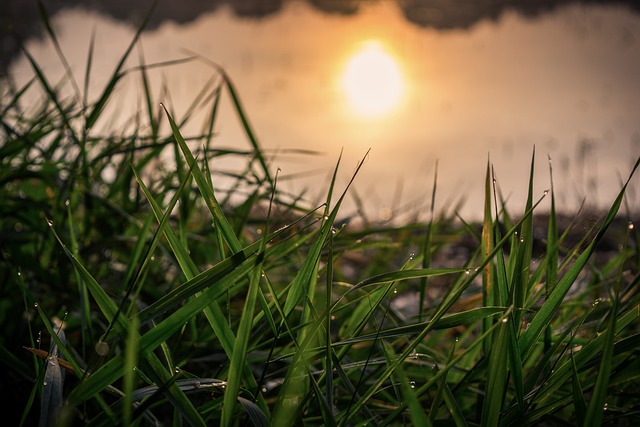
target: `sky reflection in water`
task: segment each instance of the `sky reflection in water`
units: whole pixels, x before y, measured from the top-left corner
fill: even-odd
[[[498,22],[480,22],[468,30],[437,31],[409,25],[392,2],[379,2],[350,17],[320,14],[302,2],[287,3],[281,12],[259,20],[239,19],[224,7],[184,25],[165,23],[143,35],[141,47],[147,64],[186,56],[185,48],[220,64],[234,81],[259,140],[267,149],[307,149],[322,152],[319,156],[283,155],[275,158],[272,166],[282,168],[282,176],[304,174],[300,179],[282,182],[283,189],[297,192],[306,187],[322,201],[330,174],[341,149],[345,149],[339,184],[344,185],[369,146],[373,149],[354,187],[375,216],[386,216],[394,207],[428,209],[436,159],[439,163],[437,210],[462,197],[467,198],[462,215],[475,220],[482,212],[482,187],[488,154],[495,165],[498,181],[512,208],[520,208],[524,201],[532,148],[537,150],[535,194],[540,195],[549,187],[547,153],[554,159],[555,186],[560,207],[573,208],[585,195],[590,203],[610,204],[640,150],[640,17],[621,8],[570,6],[531,21],[507,11]],[[82,80],[92,29],[96,29],[92,94],[96,96],[134,33],[133,27],[78,9],[60,12],[53,20],[61,44],[78,79]],[[357,101],[345,91],[345,74],[350,60],[373,41],[390,57],[399,77],[399,92],[384,114],[367,114],[353,106]],[[152,87],[157,98],[165,81],[171,96],[164,100],[179,117],[215,71],[202,61],[151,72]],[[217,129],[219,146],[249,147],[229,102],[225,97]],[[63,71],[49,42],[33,40],[26,45],[53,82]],[[134,77],[111,105],[125,119],[141,106]],[[9,71],[19,83],[32,75],[24,58],[17,59]],[[632,189],[632,207],[639,208],[637,178]],[[185,134],[199,132],[199,128],[184,129]]]

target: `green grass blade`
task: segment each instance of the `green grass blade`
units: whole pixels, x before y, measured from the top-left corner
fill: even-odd
[[[492,348],[489,354],[489,363],[487,375],[487,385],[485,391],[481,420],[481,424],[487,426],[493,426],[498,425],[502,408],[504,397],[504,391],[507,383],[508,363],[508,356],[509,352],[508,347],[509,330],[508,317],[504,317],[498,323],[498,327],[492,339]]]
[[[251,275],[248,289],[233,348],[233,352],[230,363],[229,372],[223,403],[221,425],[229,427],[232,423],[235,403],[238,397],[238,392],[241,385],[241,374],[243,366],[246,362],[247,353],[254,316],[255,307],[259,292],[259,286],[262,274],[263,257],[257,257]],[[268,231],[275,192],[275,182],[271,198],[267,215],[265,228],[259,251],[263,254],[266,248]]]
[[[572,382],[573,400],[575,413],[576,417],[577,425],[584,426],[586,419],[587,407],[585,402],[582,388],[575,363],[573,360],[573,354],[571,354],[572,366]]]
[[[144,29],[147,25],[159,0],[155,0],[149,10],[130,43],[125,52],[120,59],[101,95],[86,118],[85,123],[85,129],[88,130],[92,128],[100,117],[118,82],[125,74],[122,69],[133,48],[137,43]]]
[[[211,213],[216,227],[219,229],[226,242],[234,253],[240,252],[242,248],[238,239],[232,227],[221,208],[214,194],[213,190],[208,184],[202,172],[198,166],[194,166],[194,178],[205,202]],[[192,167],[196,161],[181,134],[175,122],[167,110],[163,105],[175,139],[190,167]]]

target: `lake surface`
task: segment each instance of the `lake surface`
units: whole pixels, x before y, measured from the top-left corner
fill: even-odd
[[[559,208],[574,209],[584,197],[592,205],[604,207],[611,203],[640,151],[640,15],[624,7],[568,5],[530,19],[508,9],[495,20],[480,20],[467,28],[443,30],[418,26],[408,22],[395,2],[381,1],[359,7],[359,12],[349,15],[325,14],[302,2],[285,2],[280,11],[259,19],[238,17],[228,6],[219,7],[183,24],[165,22],[142,34],[141,48],[146,63],[169,61],[196,53],[222,66],[235,84],[258,139],[269,152],[281,151],[272,160],[273,169],[281,168],[281,188],[295,193],[309,187],[309,195],[322,202],[336,159],[343,150],[339,189],[345,185],[359,160],[372,148],[354,188],[373,218],[387,218],[397,209],[428,212],[436,162],[439,166],[436,210],[448,208],[461,198],[467,199],[460,211],[465,218],[476,219],[482,214],[483,184],[488,157],[495,166],[498,183],[513,210],[523,207],[532,149],[536,145],[536,196],[549,187],[548,154],[554,161],[554,184]],[[134,26],[83,8],[74,8],[58,11],[51,20],[74,74],[82,82],[92,31],[96,34],[91,87],[96,98],[135,32]],[[150,71],[155,101],[166,103],[178,118],[216,72],[204,60]],[[226,94],[217,123],[216,145],[223,147],[250,147]],[[123,120],[142,108],[138,76],[126,80],[110,107]],[[64,73],[50,41],[34,38],[25,44],[52,82]],[[11,63],[8,74],[20,85],[33,75],[26,60],[20,56]],[[631,208],[640,208],[640,178],[636,177],[629,192]],[[318,155],[287,154],[286,149],[314,150]],[[365,75],[359,75],[356,57],[364,57]],[[183,129],[186,135],[199,132],[199,125]],[[129,66],[137,65],[139,54],[134,51]],[[167,86],[171,96],[161,96],[162,84]],[[344,214],[355,206],[349,199]],[[213,165],[227,170],[235,165]],[[349,81],[348,70],[356,70]]]

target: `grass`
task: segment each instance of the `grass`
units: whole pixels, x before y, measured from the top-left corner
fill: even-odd
[[[624,208],[624,193],[638,166],[637,162],[608,211],[587,230],[579,221],[560,229],[553,187],[537,197],[533,187],[533,154],[526,209],[512,217],[493,178],[493,165],[487,164],[483,221],[477,225],[434,209],[437,181],[434,176],[430,218],[426,223],[346,225],[339,209],[352,184],[339,188],[333,175],[325,203],[316,207],[278,190],[278,177],[251,128],[236,89],[224,71],[215,66],[212,81],[181,119],[167,105],[159,109],[147,75],[157,64],[125,68],[139,31],[97,100],[89,101],[87,90],[93,52],[91,44],[83,93],[69,71],[62,82],[50,82],[26,51],[35,76],[25,86],[3,93],[1,105],[0,234],[2,396],[10,421],[18,425],[113,425],[182,424],[203,425],[540,425],[635,425],[640,419],[640,348],[639,235]],[[143,107],[130,132],[110,130],[106,109],[118,85],[126,78],[138,78],[144,91]],[[247,150],[217,148],[214,133],[218,104],[228,95],[247,133]],[[206,111],[202,134],[186,139],[180,132],[199,112]],[[246,166],[242,174],[222,174],[210,165],[240,158]],[[542,238],[537,237],[539,202],[551,199]],[[27,94],[38,86],[44,95],[40,103],[23,106]],[[462,253],[463,245],[469,254],[464,261],[451,260],[451,251]],[[605,254],[600,249],[606,240],[619,247]],[[44,12],[42,18],[56,47],[56,38]],[[222,189],[216,183],[221,180],[231,184]]]

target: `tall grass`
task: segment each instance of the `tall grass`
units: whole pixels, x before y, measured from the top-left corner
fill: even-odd
[[[0,347],[3,364],[2,399],[15,410],[13,422],[23,425],[117,424],[268,425],[316,424],[337,425],[442,425],[633,424],[639,420],[640,309],[638,232],[620,211],[626,187],[639,165],[637,161],[608,212],[587,231],[578,222],[559,229],[553,187],[539,195],[533,187],[533,154],[525,211],[512,217],[499,191],[491,163],[487,164],[483,223],[470,225],[451,215],[437,214],[434,182],[428,223],[350,226],[341,220],[340,207],[358,173],[344,189],[331,180],[325,204],[315,208],[278,191],[277,176],[254,134],[231,79],[219,68],[190,111],[179,120],[169,107],[159,109],[147,78],[152,65],[124,68],[139,31],[96,101],[86,95],[93,54],[89,55],[83,93],[63,97],[64,83],[77,88],[69,71],[63,83],[51,83],[27,51],[35,77],[25,86],[3,96],[1,107],[2,141],[0,152],[2,313]],[[131,133],[97,132],[116,87],[125,78],[138,78],[144,90],[144,113]],[[219,150],[213,137],[218,104],[228,95],[247,133],[246,151]],[[199,108],[208,112],[203,134],[187,139],[180,132]],[[211,166],[231,157],[245,159],[245,173],[222,176]],[[552,200],[541,239],[533,218],[544,198]],[[26,95],[38,85],[44,95],[40,104],[22,106]],[[620,246],[607,254],[598,249],[605,239]],[[173,162],[158,162],[161,152],[173,154]],[[232,183],[226,192],[217,187],[220,178]],[[46,16],[42,15],[53,43],[57,43]],[[459,263],[450,253],[469,255]]]

